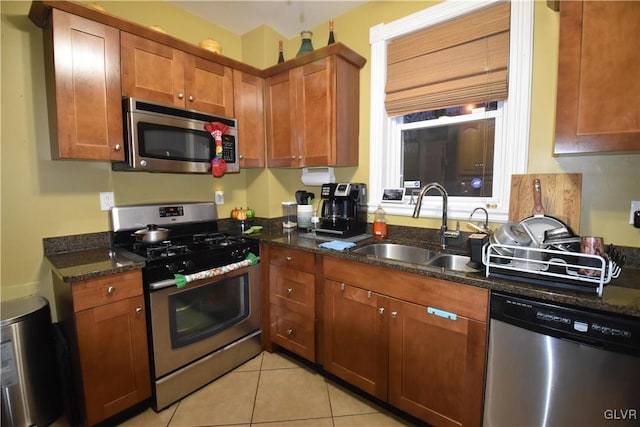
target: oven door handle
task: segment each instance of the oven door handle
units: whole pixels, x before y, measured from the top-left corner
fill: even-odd
[[[176,286],[176,280],[174,279],[168,279],[160,281],[149,284],[149,289],[152,291],[166,288],[174,286]]]

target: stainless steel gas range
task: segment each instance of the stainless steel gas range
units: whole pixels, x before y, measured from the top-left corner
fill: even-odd
[[[260,321],[260,276],[255,257],[251,266],[247,260],[249,253],[259,257],[259,241],[218,232],[216,207],[214,203],[173,203],[169,204],[126,206],[112,208],[113,246],[121,250],[129,251],[146,259],[143,273],[153,385],[152,406],[157,412],[253,357],[261,351]],[[168,235],[165,240],[149,242],[140,238],[139,230],[159,230]]]

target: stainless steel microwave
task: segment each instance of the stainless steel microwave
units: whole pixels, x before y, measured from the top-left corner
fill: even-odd
[[[239,172],[237,125],[236,119],[214,116],[209,114],[146,101],[129,97],[123,99],[123,116],[125,161],[112,163],[112,169],[119,171],[125,170],[159,172],[188,173],[211,173],[211,161],[215,154],[215,140],[205,129],[205,125],[210,122],[219,122],[225,124],[229,130],[222,135],[222,157],[226,164],[226,172]]]

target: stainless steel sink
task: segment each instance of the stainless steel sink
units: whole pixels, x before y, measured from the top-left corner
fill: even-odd
[[[377,257],[416,264],[425,264],[430,259],[437,255],[437,252],[427,249],[399,244],[387,243],[375,243],[353,250],[354,253],[369,255]]]
[[[392,243],[374,243],[352,250],[355,253],[403,262],[443,268],[449,270],[463,272],[475,272],[479,270],[469,266],[470,257],[461,255],[443,253],[428,249],[405,245]]]
[[[464,272],[475,272],[479,270],[468,266],[470,258],[466,256],[450,254],[439,254],[425,263],[430,266],[442,267],[443,268],[449,270]]]

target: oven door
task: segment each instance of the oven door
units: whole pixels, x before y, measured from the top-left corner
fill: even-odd
[[[244,268],[219,276],[190,283],[182,288],[172,287],[151,291],[149,296],[151,321],[152,350],[155,378],[157,379],[260,329],[261,310],[260,305],[259,266]]]

